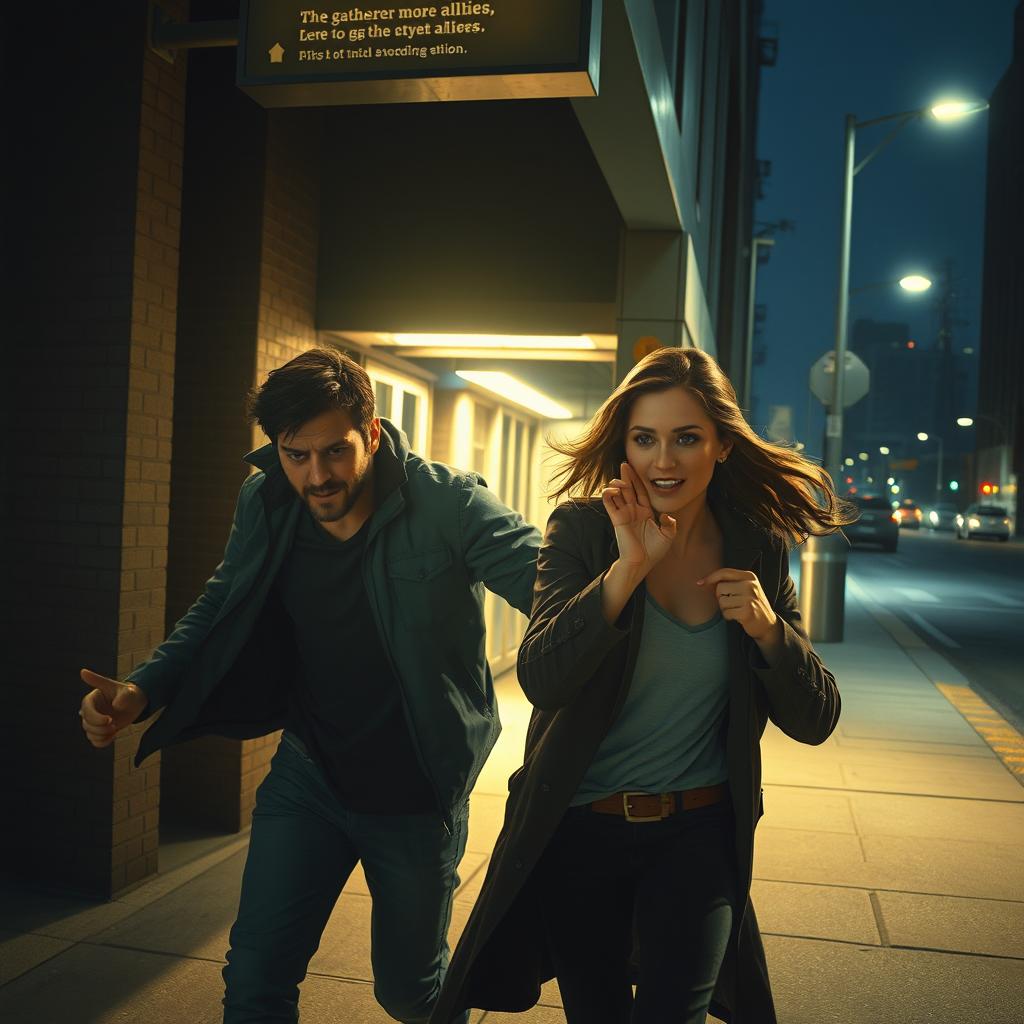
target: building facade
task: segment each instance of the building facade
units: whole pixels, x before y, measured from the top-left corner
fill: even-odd
[[[1013,60],[990,98],[979,383],[976,426],[978,481],[998,481],[1000,501],[1007,506],[1019,531],[1024,513],[1024,503],[1018,483],[1024,476],[1024,351],[1024,259],[1019,242],[1024,225],[1024,135],[1020,127],[1024,122],[1024,3],[1018,3],[1015,14]]]

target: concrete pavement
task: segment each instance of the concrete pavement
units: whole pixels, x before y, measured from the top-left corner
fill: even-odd
[[[954,668],[850,581],[845,642],[818,648],[839,680],[844,710],[836,733],[821,747],[800,746],[770,726],[763,740],[765,813],[758,830],[753,892],[782,1024],[974,1024],[1021,1024],[1024,1008],[1024,740],[974,696]],[[98,904],[33,893],[7,883],[0,892],[0,1019],[7,1024],[122,1024],[137,1021],[219,1022],[223,955],[237,897],[247,839],[233,838],[109,903]],[[302,989],[302,1021],[383,1024],[388,1019],[373,1001],[368,952],[369,898],[359,871],[345,888]],[[511,674],[497,684],[505,730],[472,796],[470,834],[455,905],[451,941],[457,940],[477,894],[502,817],[507,777],[519,765],[529,708]],[[563,1022],[556,984],[550,983],[539,1006],[525,1015],[474,1012],[473,1021]]]

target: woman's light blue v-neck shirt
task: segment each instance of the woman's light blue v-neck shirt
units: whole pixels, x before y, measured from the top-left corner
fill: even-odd
[[[618,718],[607,733],[571,804],[578,806],[620,791],[665,792],[711,785],[727,780],[726,739],[728,697],[728,660],[726,623],[719,611],[709,622],[689,627],[661,607],[648,593],[640,646],[628,696]]]

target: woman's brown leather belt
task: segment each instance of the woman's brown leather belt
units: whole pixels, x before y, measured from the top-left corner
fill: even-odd
[[[720,802],[730,794],[727,782],[714,785],[673,792],[653,794],[641,792],[623,792],[614,794],[588,804],[592,810],[601,813],[623,816],[627,821],[640,822],[661,820],[681,811],[696,809]]]

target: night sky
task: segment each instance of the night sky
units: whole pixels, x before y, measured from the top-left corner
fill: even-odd
[[[987,100],[1011,60],[1014,0],[765,0],[764,30],[779,37],[778,64],[762,70],[758,156],[773,165],[755,216],[761,221],[795,220],[795,231],[779,234],[769,262],[759,269],[757,301],[766,305],[767,316],[758,343],[766,348],[766,362],[755,368],[753,425],[764,430],[770,405],[792,405],[796,438],[807,442],[809,455],[821,456],[822,406],[813,398],[808,432],[807,371],[820,354],[833,347],[838,266],[844,116],[852,112],[860,121],[925,106],[945,96]],[[855,178],[850,290],[920,271],[934,278],[946,257],[953,258],[958,317],[966,321],[954,334],[955,349],[978,345],[984,233],[985,173],[988,115],[984,112],[947,126],[929,119],[912,123]],[[915,299],[894,285],[851,297],[850,325],[859,317],[907,322],[918,345],[932,347],[937,325],[932,291]],[[858,130],[858,161],[883,138],[891,124]]]

